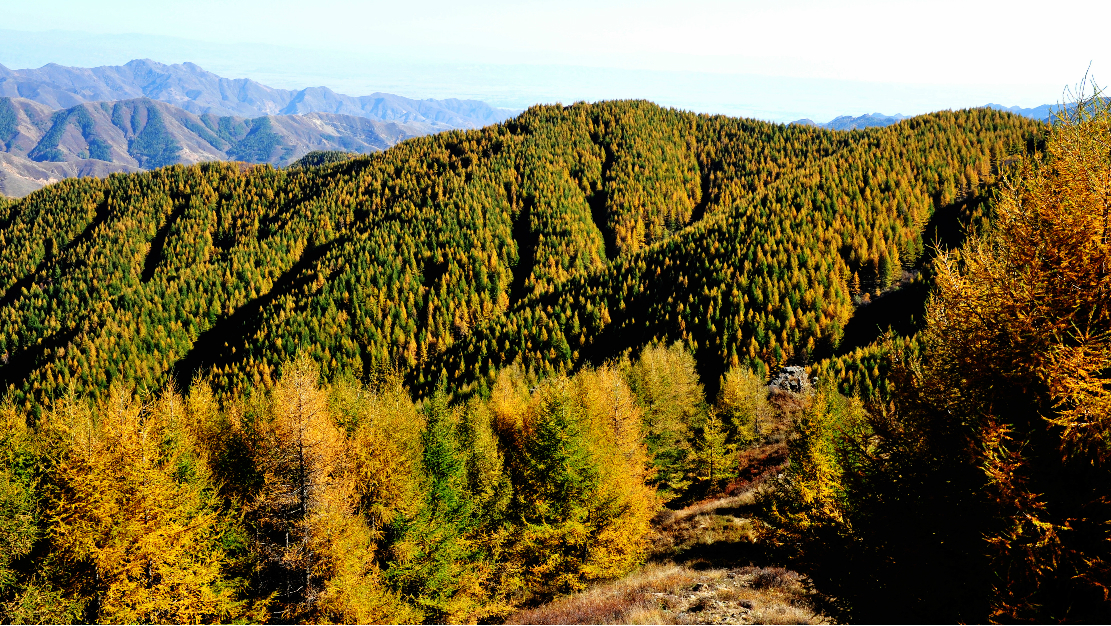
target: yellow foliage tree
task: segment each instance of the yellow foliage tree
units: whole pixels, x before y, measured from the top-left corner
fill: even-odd
[[[654,345],[645,348],[637,360],[627,370],[628,379],[643,413],[644,430],[651,469],[650,482],[658,488],[665,499],[672,497],[689,486],[693,465],[691,439],[694,429],[700,427],[705,417],[706,405],[702,386],[699,381],[693,357],[682,344],[677,343],[669,347]]]
[[[352,461],[347,439],[334,420],[326,392],[318,386],[319,371],[315,363],[304,357],[285,365],[281,378],[271,393],[268,418],[261,430],[261,461],[264,483],[251,508],[261,538],[259,547],[265,558],[280,572],[280,587],[276,590],[283,601],[285,619],[357,622],[403,621],[415,615],[384,585],[374,559],[376,532],[358,513],[360,502],[356,481],[360,475],[358,463]]]
[[[222,569],[227,559],[220,542],[228,527],[215,502],[205,464],[197,462],[192,441],[181,423],[182,399],[170,390],[155,403],[144,405],[124,388],[114,386],[106,402],[90,411],[68,397],[46,419],[69,435],[70,447],[58,471],[59,490],[55,504],[51,538],[69,564],[78,572],[91,567],[94,577],[76,585],[90,597],[92,614],[100,621],[194,623],[261,619],[264,604],[253,605],[237,598],[241,586],[223,576]]]
[[[581,403],[588,421],[588,439],[599,475],[597,499],[609,504],[608,511],[611,517],[594,539],[590,557],[584,570],[587,579],[602,579],[622,576],[643,560],[647,547],[644,539],[650,530],[650,521],[660,504],[653,489],[646,484],[647,470],[647,452],[643,436],[643,420],[640,409],[623,375],[607,365],[592,370],[584,370],[575,376]]]
[[[377,532],[398,513],[412,514],[417,505],[420,486],[419,466],[421,455],[420,437],[424,419],[395,375],[382,380],[378,386],[371,389],[350,381],[341,381],[331,388],[330,399],[332,409],[349,432],[347,457],[360,512],[366,517],[371,528]]]
[[[64,567],[59,567],[57,554],[46,549],[49,513],[43,488],[50,471],[50,460],[61,446],[56,433],[29,428],[22,414],[8,403],[0,406],[0,623],[67,623],[79,621],[85,610],[85,599],[56,586],[56,578],[67,579]]]
[[[718,398],[717,407],[726,426],[729,430],[733,441],[740,445],[747,445],[760,435],[762,428],[768,428],[774,411],[768,401],[767,387],[764,380],[746,368],[735,368],[728,371],[722,379]]]
[[[1106,619],[1111,588],[1111,539],[1106,522],[1111,513],[1107,488],[1111,423],[1111,175],[1111,103],[1099,94],[1084,98],[1082,85],[1077,104],[1063,110],[1048,131],[1044,159],[1025,159],[1008,179],[996,205],[996,222],[986,235],[938,263],[937,290],[928,311],[928,381],[945,391],[934,396],[939,405],[977,425],[991,492],[1004,527],[988,534],[993,568],[996,572],[995,620]]]
[[[513,513],[521,518],[507,553],[511,566],[520,569],[519,587],[540,596],[582,589],[587,582],[623,574],[643,560],[649,523],[659,504],[652,489],[643,483],[647,471],[640,410],[621,373],[605,366],[596,370],[582,370],[572,379],[557,377],[543,381],[533,391],[530,403],[521,410],[522,388],[519,376],[507,375],[495,385],[493,402],[511,448],[506,458],[514,483]]]

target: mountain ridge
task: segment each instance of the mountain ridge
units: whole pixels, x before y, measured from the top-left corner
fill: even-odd
[[[897,123],[908,118],[900,114],[888,115],[877,112],[854,117],[849,115],[839,116],[826,123],[818,123],[808,118],[804,118],[793,121],[791,125],[812,126],[828,130],[854,130],[875,127],[882,127]],[[989,103],[978,108],[984,108],[1011,113],[1039,121],[1048,122],[1062,107],[1058,104],[1046,104],[1035,107],[1027,108],[1016,106],[1006,106],[994,103]]]
[[[1008,112],[1041,121],[1050,121],[1051,117],[1061,109],[1061,104],[1046,104],[1030,108],[1025,108],[1017,106],[1012,106],[1008,107],[1003,105],[993,103],[989,103],[983,106],[991,109]]]
[[[908,118],[900,114],[889,116],[878,112],[855,117],[847,115],[837,117],[825,124],[819,124],[807,118],[797,120],[791,123],[796,125],[813,126],[828,130],[854,130],[875,127],[884,127]]]
[[[173,105],[196,115],[209,114],[224,116],[257,117],[269,115],[288,115],[319,112],[357,116],[382,121],[422,126],[425,133],[461,128],[477,128],[506,120],[516,112],[496,108],[477,100],[448,99],[440,100],[429,99],[419,100],[381,92],[357,97],[340,94],[324,86],[294,90],[274,88],[246,78],[232,79],[219,76],[191,62],[168,65],[148,59],[135,59],[121,66],[73,67],[50,63],[39,68],[13,70],[0,64],[0,97],[22,97],[60,110],[89,102],[127,100],[143,97]]]
[[[4,155],[4,166],[0,168],[0,193],[17,198],[62,178],[137,171],[175,164],[189,165],[209,161],[236,160],[285,167],[313,150],[341,151],[365,154],[380,151],[408,138],[426,134],[423,126],[378,121],[363,117],[316,112],[299,115],[262,116],[252,119],[233,116],[197,115],[171,105],[146,98],[81,104],[57,111],[29,99],[0,97],[0,154]]]

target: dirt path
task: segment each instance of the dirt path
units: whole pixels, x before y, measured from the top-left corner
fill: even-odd
[[[814,611],[813,598],[800,574],[770,564],[765,550],[757,541],[751,514],[756,492],[754,488],[738,495],[697,504],[677,511],[665,511],[656,518],[651,557],[648,564],[622,579],[598,585],[581,593],[559,599],[543,606],[511,616],[508,623],[567,624],[828,624],[829,619]]]

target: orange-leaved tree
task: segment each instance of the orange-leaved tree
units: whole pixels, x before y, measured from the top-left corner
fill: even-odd
[[[1111,488],[1111,257],[1111,104],[1099,94],[1083,98],[1083,87],[1075,106],[1064,108],[1049,129],[1044,159],[1025,159],[998,197],[994,227],[983,237],[965,246],[958,256],[943,257],[938,264],[937,290],[927,313],[931,348],[930,374],[947,390],[943,405],[966,416],[978,429],[992,502],[1004,524],[989,534],[987,548],[996,580],[992,616],[1001,620],[1066,620],[1111,618]]]
[[[406,621],[415,615],[385,584],[374,560],[378,534],[371,521],[357,513],[362,505],[356,480],[360,475],[352,446],[334,418],[325,390],[318,385],[319,371],[315,363],[304,357],[285,364],[282,376],[270,395],[269,412],[259,430],[258,455],[263,471],[263,484],[250,509],[250,518],[256,529],[256,544],[265,561],[270,578],[283,605],[285,619],[364,622],[381,621]]]
[[[206,466],[186,425],[183,401],[174,391],[168,391],[155,401],[146,404],[116,384],[105,402],[90,410],[67,396],[46,419],[50,426],[65,433],[69,444],[56,472],[51,539],[72,574],[65,587],[86,599],[87,617],[93,621],[191,623],[263,618],[265,605],[244,600],[246,582],[225,575],[229,559],[226,547],[242,532],[233,516],[222,510]]]
[[[957,251],[940,255],[935,263],[936,285],[928,305],[920,357],[890,342],[894,388],[890,402],[872,402],[864,419],[813,429],[821,421],[805,421],[797,442],[816,445],[794,450],[783,497],[771,500],[771,536],[792,547],[797,560],[848,619],[867,621],[898,616],[921,621],[1107,621],[1111,616],[1111,456],[1109,437],[1111,398],[1111,105],[1097,93],[1065,109],[1047,130],[1044,155],[1018,155],[996,165],[1004,174],[991,225]]]

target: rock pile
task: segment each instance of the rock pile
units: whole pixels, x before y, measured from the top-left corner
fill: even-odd
[[[812,384],[803,367],[797,366],[790,366],[781,369],[772,379],[769,385],[769,391],[782,391],[794,393],[804,393],[810,390]]]

